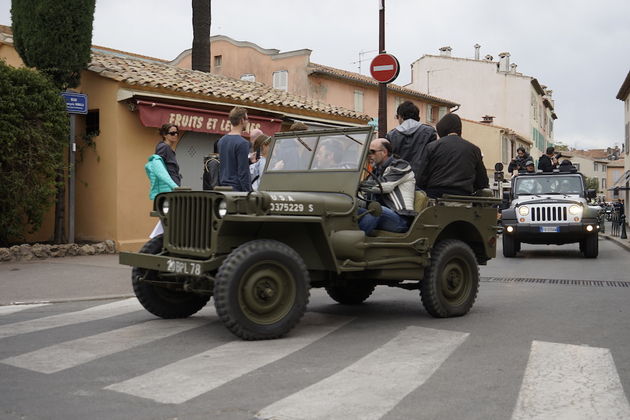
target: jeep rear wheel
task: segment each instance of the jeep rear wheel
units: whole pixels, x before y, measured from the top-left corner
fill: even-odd
[[[422,302],[427,312],[434,317],[441,318],[465,315],[471,309],[477,296],[479,285],[479,272],[475,256],[471,248],[464,242],[457,240],[445,240],[437,243],[431,254],[432,258],[431,265],[425,269],[425,275],[420,284],[420,294]]]
[[[515,257],[518,250],[520,244],[515,240],[513,236],[508,235],[504,232],[502,235],[502,239],[503,257],[510,258]]]
[[[343,281],[343,280],[325,287],[326,292],[332,299],[341,304],[354,305],[363,303],[373,292],[376,286],[374,282],[369,280],[351,279]]]
[[[132,284],[134,292],[139,301],[146,310],[159,317],[167,319],[180,318],[185,318],[190,316],[197,312],[205,306],[210,298],[209,296],[203,296],[181,291],[173,290],[150,283],[151,280],[158,281],[169,281],[161,278],[159,272],[137,267],[133,267],[132,272]],[[157,236],[146,243],[139,252],[154,255],[162,252],[163,236]]]
[[[215,306],[220,319],[229,330],[237,336],[246,340],[271,339],[281,337],[291,330],[304,315],[309,298],[310,278],[302,258],[290,247],[280,242],[272,240],[256,240],[246,243],[235,249],[225,260],[218,271],[214,291]]]
[[[583,253],[585,258],[597,258],[598,254],[598,234],[596,233],[588,236],[580,242],[580,249]]]

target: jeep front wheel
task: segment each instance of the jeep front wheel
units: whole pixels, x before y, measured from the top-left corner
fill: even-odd
[[[216,311],[224,325],[237,336],[246,340],[255,340],[279,338],[291,330],[304,315],[309,298],[310,277],[302,258],[291,248],[283,243],[272,240],[254,240],[239,246],[228,256],[219,269],[215,283],[214,294]]]
[[[427,312],[434,317],[441,318],[465,315],[471,309],[477,296],[479,285],[479,272],[475,256],[471,248],[464,242],[457,240],[445,240],[438,243],[434,248],[431,254],[432,260],[430,266],[426,268],[424,277],[420,284],[420,294],[422,302]]]
[[[504,257],[509,258],[515,257],[518,250],[520,244],[517,242],[513,236],[508,235],[504,232],[502,235],[502,243],[503,253]]]
[[[373,292],[376,286],[374,282],[369,280],[351,279],[347,280],[341,280],[337,283],[331,284],[325,287],[327,293],[332,299],[341,304],[354,305],[363,303]]]
[[[588,236],[580,242],[580,250],[582,251],[585,258],[597,258],[598,254],[598,234],[596,233]]]
[[[168,280],[160,278],[159,272],[137,267],[133,267],[132,272],[132,284],[135,295],[144,308],[151,313],[164,319],[183,318],[189,317],[204,307],[211,297],[176,290],[172,290],[165,287],[154,285],[151,281],[167,282]],[[154,255],[162,252],[163,236],[157,236],[146,243],[139,252]]]

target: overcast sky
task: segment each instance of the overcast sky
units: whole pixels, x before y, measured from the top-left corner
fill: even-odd
[[[440,46],[452,46],[453,56],[473,58],[475,43],[481,44],[481,57],[491,53],[497,60],[499,52],[509,51],[511,62],[518,64],[518,70],[552,89],[558,119],[555,123],[555,140],[580,148],[598,148],[622,144],[624,135],[623,103],[615,97],[630,68],[630,0],[386,0],[386,50],[400,60],[402,71],[395,83],[404,85],[410,82],[410,63],[425,54],[437,54]],[[213,0],[211,35],[224,35],[284,52],[299,49],[312,49],[312,62],[358,72],[359,52],[378,49],[378,0]],[[192,45],[191,0],[97,0],[93,37],[94,44],[165,59],[172,59]],[[10,0],[0,0],[0,24],[10,25]],[[369,62],[376,52],[363,55],[362,73],[367,75]]]

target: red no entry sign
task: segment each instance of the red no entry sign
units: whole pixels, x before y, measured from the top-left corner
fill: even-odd
[[[376,56],[372,61],[370,65],[370,71],[373,78],[381,83],[390,83],[399,75],[400,67],[398,60],[392,55],[384,53]]]

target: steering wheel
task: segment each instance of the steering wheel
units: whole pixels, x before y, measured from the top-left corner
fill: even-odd
[[[380,194],[383,195],[383,188],[381,183],[375,175],[365,167],[363,167],[363,171],[367,172],[376,182],[377,185],[380,191]],[[366,192],[371,192],[366,188],[362,186],[363,182],[362,181],[357,192],[357,196],[359,191]]]

